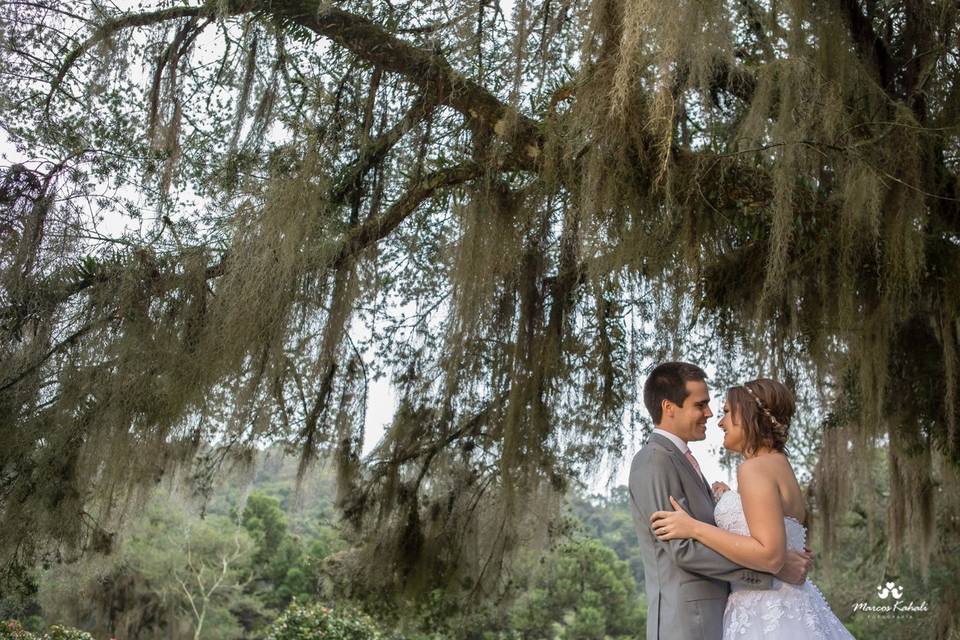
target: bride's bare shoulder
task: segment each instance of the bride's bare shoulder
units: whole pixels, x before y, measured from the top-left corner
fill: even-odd
[[[764,458],[767,456],[757,456],[743,461],[739,466],[737,470],[738,482],[742,482],[745,480],[755,480],[764,478],[775,479],[775,470]]]
[[[789,459],[785,453],[781,452],[776,452],[767,456],[771,467],[780,477],[796,481],[796,476]]]
[[[788,459],[784,454],[777,452],[771,452],[750,458],[742,462],[738,469],[738,477],[742,476],[751,477],[765,477],[776,480],[788,476],[792,478],[794,474]]]

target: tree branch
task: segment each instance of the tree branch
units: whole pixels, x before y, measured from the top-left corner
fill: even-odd
[[[70,52],[66,57],[51,85],[46,99],[45,114],[48,115],[53,94],[57,91],[66,75],[78,59],[96,45],[123,29],[152,25],[187,17],[195,17],[215,14],[218,8],[218,2],[208,1],[201,7],[176,7],[143,13],[129,14],[106,22],[95,30],[93,34],[78,47]],[[226,12],[233,15],[249,12],[256,8],[257,3],[252,0],[234,0]]]
[[[536,122],[504,103],[480,84],[461,75],[440,54],[420,48],[402,40],[380,26],[365,18],[334,7],[323,8],[319,0],[292,0],[271,2],[265,7],[253,0],[233,0],[220,10],[221,15],[238,15],[260,10],[304,27],[335,42],[367,62],[383,69],[403,76],[437,98],[437,103],[449,106],[458,111],[475,127],[491,131],[510,144],[505,162],[519,169],[534,170],[543,142]],[[209,1],[200,7],[180,7],[124,16],[105,22],[81,45],[69,53],[51,85],[45,109],[48,114],[52,96],[59,88],[65,76],[77,59],[97,44],[123,29],[151,25],[182,18],[213,15],[221,3]]]
[[[508,157],[519,168],[533,170],[543,144],[536,122],[500,101],[495,95],[478,83],[461,75],[440,54],[422,49],[404,41],[369,20],[334,7],[320,11],[317,0],[309,2],[294,2],[276,3],[272,7],[275,14],[298,24],[332,40],[368,62],[388,71],[399,74],[436,96],[438,103],[452,107],[463,115],[476,127],[491,131],[511,143]]]
[[[21,371],[16,373],[0,386],[0,393],[17,384],[36,370],[52,357],[61,351],[73,345],[82,337],[91,330],[102,322],[102,321],[92,321],[82,326],[63,340],[49,349],[48,351],[31,364]]]
[[[387,236],[415,210],[418,206],[438,189],[466,182],[480,175],[482,168],[474,163],[469,162],[438,170],[423,177],[408,189],[382,216],[366,221],[348,236],[331,262],[331,268],[336,268],[346,260]]]
[[[401,120],[390,129],[379,136],[359,152],[357,160],[343,171],[331,193],[331,201],[341,203],[345,202],[349,194],[359,188],[359,184],[370,170],[385,157],[392,147],[407,133],[414,127],[432,110],[436,103],[434,99],[420,96],[405,114]]]
[[[852,37],[858,52],[861,56],[874,62],[876,66],[880,84],[891,98],[895,98],[893,85],[894,73],[894,66],[892,58],[883,40],[875,33],[869,17],[862,14],[858,0],[840,0],[839,4],[849,23]]]
[[[348,234],[329,265],[330,269],[336,269],[347,260],[387,236],[438,189],[464,183],[480,175],[482,168],[471,161],[438,170],[423,177],[410,186],[405,194],[398,199],[383,215],[367,220]],[[61,304],[97,284],[108,282],[116,278],[118,274],[110,273],[86,278],[67,287],[55,299],[50,301],[51,305]],[[212,280],[224,275],[229,268],[230,254],[228,250],[222,255],[220,260],[205,270],[205,279]],[[72,343],[78,336],[73,336],[53,350],[54,352]],[[5,383],[5,388],[15,383],[18,379]],[[55,275],[53,281],[63,276]],[[92,327],[83,327],[85,332]]]

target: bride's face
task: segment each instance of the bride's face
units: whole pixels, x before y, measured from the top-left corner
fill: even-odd
[[[719,427],[724,433],[723,445],[726,449],[738,452],[742,452],[745,435],[739,416],[732,409],[729,400],[725,400],[722,411],[722,416],[719,422]]]

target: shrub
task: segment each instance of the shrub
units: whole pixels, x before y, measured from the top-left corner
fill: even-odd
[[[93,636],[89,633],[78,629],[57,625],[53,625],[49,628],[49,632],[43,636],[43,640],[95,640]]]
[[[370,618],[361,614],[342,610],[336,610],[317,604],[306,605],[293,601],[284,612],[271,626],[266,640],[380,640],[385,638]]]
[[[20,622],[11,620],[0,621],[0,640],[34,640],[38,637],[23,628]]]
[[[52,625],[47,632],[42,635],[38,635],[23,628],[20,622],[12,620],[0,621],[0,640],[95,640],[93,636],[87,632],[78,629],[56,625]]]

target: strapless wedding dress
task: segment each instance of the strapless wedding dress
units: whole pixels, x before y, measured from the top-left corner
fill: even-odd
[[[852,636],[834,614],[821,593],[809,579],[803,585],[793,585],[774,579],[773,588],[765,590],[751,590],[734,585],[728,599],[723,619],[723,640],[801,640],[806,638],[828,640],[853,640]],[[750,535],[739,494],[731,489],[724,493],[717,502],[714,515],[718,527],[742,535]],[[806,540],[806,529],[795,519],[787,517],[785,521],[787,549],[802,551]]]

